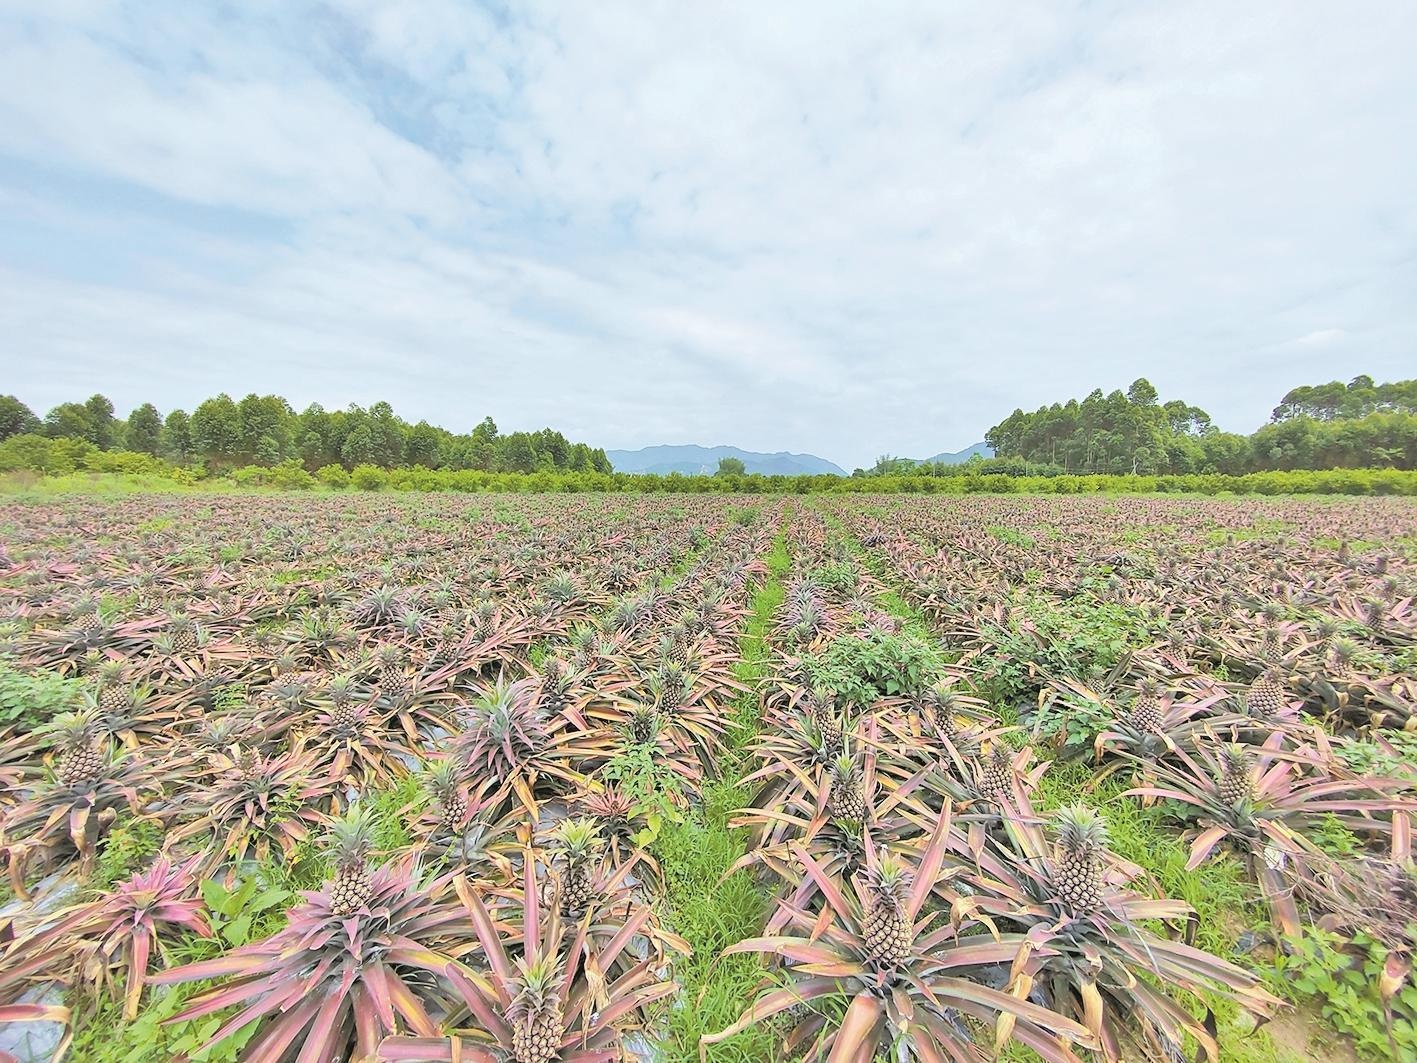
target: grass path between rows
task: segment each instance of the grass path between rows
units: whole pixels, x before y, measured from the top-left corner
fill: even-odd
[[[722,760],[720,778],[705,785],[702,804],[684,822],[667,826],[653,847],[665,875],[667,918],[672,928],[692,945],[693,954],[676,961],[674,974],[682,988],[669,1013],[666,1032],[657,1046],[662,1059],[675,1063],[699,1060],[699,1036],[723,1029],[737,1019],[755,997],[766,970],[757,955],[718,957],[725,946],[760,933],[769,912],[770,898],[747,872],[723,875],[746,850],[745,831],[729,828],[728,819],[751,796],[740,785],[747,746],[757,732],[761,684],[766,674],[767,641],[772,619],[784,597],[783,580],[793,564],[786,535],[791,513],[784,515],[766,562],[768,570],[752,595],[752,610],[739,643],[738,679],[749,689],[734,702],[732,741]],[[774,1058],[776,1033],[770,1026],[754,1027],[725,1042],[708,1047],[707,1059],[724,1063],[744,1063]]]

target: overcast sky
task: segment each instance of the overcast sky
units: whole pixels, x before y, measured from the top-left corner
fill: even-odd
[[[1417,2],[939,3],[519,3],[83,2],[6,0],[0,10],[0,384],[38,409],[103,390],[122,411],[147,400],[166,410],[216,393],[281,392],[296,406],[389,400],[402,415],[465,430],[490,412],[504,429],[550,426],[606,448],[689,442],[812,452],[852,468],[887,452],[918,457],[969,445],[1011,411],[1148,377],[1162,393],[1206,407],[1223,428],[1252,431],[1289,387],[1367,372],[1380,379],[1417,376]]]

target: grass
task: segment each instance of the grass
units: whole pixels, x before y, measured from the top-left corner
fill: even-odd
[[[729,868],[747,851],[746,832],[729,827],[729,816],[752,796],[736,783],[743,751],[757,730],[759,685],[765,674],[771,619],[784,598],[783,579],[792,566],[784,522],[766,559],[767,572],[754,593],[751,612],[739,641],[740,659],[735,676],[750,689],[734,705],[733,750],[723,756],[723,778],[705,787],[702,803],[685,822],[668,824],[653,844],[666,881],[665,916],[668,924],[691,944],[692,955],[676,960],[674,973],[681,990],[669,1010],[656,1058],[672,1063],[691,1063],[700,1059],[699,1037],[729,1027],[755,998],[768,971],[757,955],[720,956],[726,945],[760,934],[771,903],[768,895],[745,870],[724,877]],[[708,1047],[705,1058],[716,1063],[747,1063],[775,1057],[777,1034],[772,1025],[755,1026],[726,1041]]]

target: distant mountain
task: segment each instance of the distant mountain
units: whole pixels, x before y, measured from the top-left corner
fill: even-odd
[[[941,453],[929,458],[925,459],[923,463],[938,464],[961,464],[977,454],[986,458],[994,456],[994,452],[986,443],[980,442],[958,452],[952,453]]]
[[[657,445],[634,450],[607,450],[606,454],[616,472],[665,474],[676,472],[687,475],[716,472],[720,458],[733,457],[743,461],[747,472],[769,475],[846,475],[845,471],[835,464],[813,455],[783,452],[771,453],[750,452],[729,446],[704,447],[695,445]]]

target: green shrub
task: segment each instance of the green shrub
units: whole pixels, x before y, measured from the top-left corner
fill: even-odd
[[[833,692],[846,701],[864,707],[879,698],[917,691],[927,684],[942,662],[939,652],[929,644],[910,634],[893,634],[873,628],[864,633],[844,635],[833,640],[820,655],[805,658],[803,664],[816,685]]]
[[[1064,599],[1028,594],[1022,597],[1019,610],[1031,630],[1021,629],[1018,619],[1006,629],[994,628],[992,636],[997,645],[987,679],[996,698],[1010,703],[1039,688],[1038,675],[1071,675],[1087,683],[1104,675],[1128,652],[1150,641],[1144,617],[1139,611],[1117,603],[1105,602],[1085,593]]]
[[[0,664],[0,725],[17,724],[23,729],[31,729],[47,722],[57,714],[77,707],[81,697],[82,685],[79,681],[65,678],[52,672],[23,673],[7,665]]]
[[[1368,934],[1359,931],[1351,940],[1311,927],[1286,940],[1290,948],[1276,955],[1273,989],[1295,1001],[1314,1000],[1319,1004],[1324,1017],[1337,1029],[1353,1038],[1361,1055],[1376,1060],[1417,1059],[1417,987],[1408,982],[1391,999],[1391,1026],[1379,987],[1387,950]]]
[[[315,474],[317,480],[323,485],[334,488],[343,488],[348,486],[350,481],[349,473],[341,466],[336,464],[330,464],[322,467]]]
[[[386,485],[388,478],[387,473],[380,467],[368,464],[359,464],[350,472],[350,484],[358,490],[369,491],[376,491],[381,489]]]

